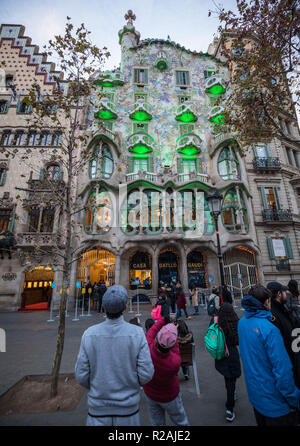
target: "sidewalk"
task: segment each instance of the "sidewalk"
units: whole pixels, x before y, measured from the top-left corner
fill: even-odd
[[[225,391],[224,378],[214,369],[214,360],[204,349],[203,339],[210,319],[202,307],[200,315],[194,317],[187,323],[194,335],[196,347],[196,357],[201,397],[196,396],[192,369],[190,380],[186,382],[180,370],[179,377],[184,405],[191,425],[196,426],[228,425],[237,426],[247,426],[256,425],[253,410],[248,400],[243,376],[238,380],[237,387],[238,398],[235,409],[237,419],[232,423],[225,422]],[[0,353],[0,395],[6,391],[25,375],[50,374],[56,343],[58,321],[48,323],[49,312],[0,313],[0,327],[6,330],[7,346],[7,353]],[[43,426],[85,426],[87,411],[87,391],[75,410],[71,412],[65,412],[34,414],[25,414],[0,416],[0,426]],[[66,331],[65,344],[61,368],[61,373],[73,373],[82,334],[91,325],[104,321],[104,316],[93,312],[91,317],[80,317],[79,322],[73,322],[74,312],[66,319]],[[145,399],[142,391],[141,400],[141,415],[142,425],[150,425],[149,421]],[[150,315],[150,305],[144,304],[140,306],[142,315],[140,318],[143,324]],[[126,311],[125,320],[129,321],[136,313],[130,314]],[[238,316],[243,318],[243,312],[237,309]],[[137,307],[133,305],[134,312]],[[192,313],[192,308],[187,309]],[[168,424],[173,425],[169,420]]]

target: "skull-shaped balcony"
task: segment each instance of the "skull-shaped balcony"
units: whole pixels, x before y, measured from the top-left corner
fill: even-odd
[[[205,91],[207,94],[214,95],[220,95],[225,93],[226,92],[226,88],[224,80],[222,76],[223,75],[213,75],[206,80]]]
[[[153,151],[154,143],[154,138],[145,132],[141,131],[134,133],[128,137],[127,142],[127,149],[128,151],[138,155],[143,155],[149,153]]]
[[[117,118],[117,114],[116,112],[115,105],[107,98],[102,98],[100,101],[99,105],[97,108],[97,110],[94,115],[96,119],[105,120],[113,120]]]
[[[98,78],[95,80],[94,84],[96,85],[100,85],[104,87],[109,87],[122,86],[124,83],[124,74],[119,71],[114,72],[106,71],[102,74],[99,74]]]
[[[208,117],[208,120],[213,123],[219,124],[223,124],[224,122],[224,108],[221,106],[213,106],[211,110]]]
[[[176,141],[176,146],[177,152],[178,152],[186,156],[190,156],[198,154],[201,150],[201,138],[197,135],[193,133],[188,133],[179,137]]]
[[[152,119],[152,113],[151,115],[152,107],[142,99],[140,99],[135,102],[133,109],[129,116],[129,118],[135,121],[141,122],[148,121]]]
[[[183,103],[178,107],[175,119],[176,120],[180,122],[187,123],[196,122],[198,118],[197,117],[194,106],[193,102],[187,101]]]

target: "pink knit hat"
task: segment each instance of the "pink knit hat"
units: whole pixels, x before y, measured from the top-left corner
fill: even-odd
[[[157,336],[157,340],[160,345],[165,348],[171,348],[175,345],[177,337],[177,330],[176,326],[172,323],[170,323],[162,327]]]

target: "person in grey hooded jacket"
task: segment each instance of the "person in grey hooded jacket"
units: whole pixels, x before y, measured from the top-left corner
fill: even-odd
[[[77,382],[89,390],[88,397],[89,410],[86,425],[91,426],[140,426],[139,410],[140,396],[140,387],[152,380],[154,369],[148,345],[143,330],[136,326],[125,321],[122,314],[126,307],[128,297],[126,289],[118,284],[109,288],[104,294],[102,304],[107,316],[104,322],[90,327],[85,331],[82,337],[80,349],[75,367],[75,374]]]

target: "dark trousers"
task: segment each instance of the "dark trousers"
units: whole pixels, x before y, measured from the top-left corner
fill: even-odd
[[[171,296],[170,299],[170,301],[172,313],[176,313],[176,301],[175,297]]]
[[[225,381],[226,391],[227,389],[227,394],[226,409],[232,412],[235,404],[234,398],[236,383],[236,378],[230,378],[224,377]]]
[[[184,375],[190,376],[189,366],[180,366],[182,367],[182,371]]]
[[[257,426],[261,427],[270,426],[297,426],[297,412],[295,411],[289,413],[289,414],[282,416],[274,418],[267,417],[261,414],[254,408],[254,412],[257,424]]]

